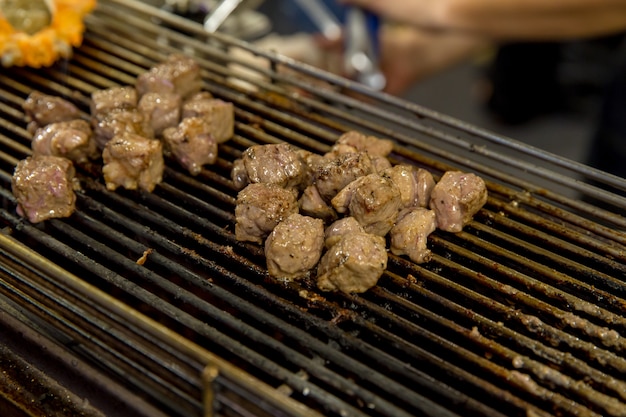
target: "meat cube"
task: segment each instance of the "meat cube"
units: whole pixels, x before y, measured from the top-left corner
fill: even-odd
[[[174,93],[179,95],[184,99],[200,91],[202,87],[202,82],[199,65],[192,57],[181,54],[172,54],[163,62],[156,65],[146,72],[141,74],[137,77],[135,86],[140,96],[149,92],[164,93]]]
[[[271,276],[287,280],[292,280],[304,277],[315,267],[321,257],[324,243],[324,229],[322,220],[298,214],[292,214],[274,228],[266,240],[265,245],[265,253],[268,271]]]
[[[338,216],[336,211],[328,204],[323,200],[318,191],[316,186],[313,184],[305,188],[298,202],[300,211],[303,214],[321,219],[328,223],[334,221]]]
[[[298,213],[297,192],[293,189],[286,189],[276,184],[252,183],[238,193],[235,210],[235,236],[237,240],[261,243],[278,224],[294,213]]]
[[[319,167],[315,173],[315,183],[320,195],[326,202],[330,202],[340,190],[356,179],[374,172],[373,164],[367,153],[360,152],[358,153],[349,153],[341,154],[332,159],[328,159],[323,165]]]
[[[38,91],[34,91],[29,94],[22,107],[25,113],[28,124],[28,132],[33,133],[40,127],[46,126],[51,123],[74,120],[80,118],[80,110],[71,102],[61,97],[48,95]]]
[[[234,131],[234,107],[232,103],[226,102],[218,99],[208,98],[198,98],[196,94],[194,99],[188,101],[183,104],[182,115],[183,118],[192,117],[203,117],[211,127],[210,132],[218,143],[222,143],[232,138]]]
[[[154,137],[154,132],[149,122],[143,114],[135,110],[115,110],[103,116],[100,120],[95,122],[94,129],[94,139],[99,149],[103,149],[108,142],[115,136],[121,135],[127,133],[131,133],[148,138]]]
[[[391,168],[392,166],[391,162],[386,157],[378,156],[373,156],[371,157],[373,168],[373,172],[376,173],[381,173],[387,169]]]
[[[452,232],[460,232],[465,225],[470,222],[474,215],[487,202],[487,190],[484,181],[479,177],[472,173],[465,173],[458,171],[449,171],[444,174],[440,180],[434,187],[431,194],[430,207],[435,212],[437,220],[437,227],[442,230]]]
[[[317,279],[317,286],[323,291],[333,291],[337,290],[347,293],[362,293],[375,286],[386,268],[388,257],[385,245],[385,239],[380,236],[364,233],[354,233],[345,235],[323,255],[318,266]]]
[[[385,157],[389,155],[393,149],[393,142],[388,139],[381,139],[374,136],[368,136],[356,131],[350,131],[343,134],[336,142],[337,145],[345,145],[353,147],[357,149],[357,151],[366,152],[371,156],[378,156]]]
[[[101,90],[97,90],[92,93],[91,98],[92,98],[90,106],[91,115],[98,120],[104,117],[113,110],[131,110],[136,108],[138,103],[138,98],[136,90],[130,86],[117,86]]]
[[[298,149],[297,152],[301,159],[305,164],[307,168],[304,181],[302,186],[308,186],[314,183],[315,176],[315,172],[324,164],[328,161],[324,156],[302,149]]]
[[[252,183],[271,183],[279,185],[283,187],[298,187],[303,184],[307,171],[307,167],[300,157],[295,147],[287,143],[282,143],[278,144],[258,145],[250,147],[243,152],[242,159],[246,169],[248,177]]]
[[[213,137],[209,132],[210,128],[204,119],[196,117],[184,118],[177,127],[171,127],[166,129],[163,133],[163,139],[167,148],[182,167],[188,170],[191,175],[196,175],[200,173],[204,164],[214,164],[217,158],[218,148],[217,143]]]
[[[359,178],[352,182],[338,193],[332,200],[333,207],[340,213],[348,213],[356,219],[368,233],[385,236],[394,224],[401,206],[401,199],[399,190],[391,180],[375,173]]]
[[[182,100],[178,94],[166,93],[157,93],[151,92],[143,95],[139,101],[137,106],[137,110],[144,115],[145,119],[149,122],[155,136],[161,136],[164,130],[171,127],[176,127],[180,121]]]
[[[348,216],[335,221],[325,229],[325,245],[326,249],[330,249],[333,246],[345,235],[357,233],[365,233],[365,231],[358,221],[354,217]]]
[[[382,175],[392,180],[396,185],[400,191],[403,207],[428,207],[432,190],[435,185],[434,179],[431,173],[427,170],[410,165],[397,165],[383,171]]]
[[[161,182],[164,169],[164,161],[162,151],[162,143],[158,140],[146,138],[132,133],[126,133],[115,137],[107,143],[102,154],[104,165],[103,172],[107,190],[115,190],[118,186],[131,190],[139,189],[151,192],[157,184]]]
[[[75,170],[71,161],[62,157],[43,155],[33,155],[17,163],[12,179],[12,191],[17,201],[17,212],[20,216],[25,217],[32,223],[37,223],[52,218],[69,217],[75,210],[76,196],[74,190],[78,188],[78,182],[75,176]]]
[[[76,163],[81,164],[86,162],[91,159],[95,159],[99,157],[99,153],[95,141],[93,140],[91,127],[87,121],[80,119],[70,121],[53,123],[44,126],[36,131],[31,143],[32,150],[35,154],[59,156],[67,158]]]
[[[427,238],[431,233],[435,231],[437,223],[434,211],[420,207],[411,207],[401,211],[395,225],[390,231],[390,249],[393,254],[401,256],[406,254],[413,262],[420,263],[428,262],[431,257],[431,252],[427,247]]]
[[[238,158],[239,159],[234,160],[232,169],[231,170],[231,179],[236,190],[241,190],[250,183],[250,179],[248,177],[245,165],[242,159]]]

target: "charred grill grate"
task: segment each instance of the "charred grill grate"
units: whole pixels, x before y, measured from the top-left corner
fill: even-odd
[[[6,313],[0,323],[8,334],[39,334],[43,346],[58,346],[91,366],[83,378],[109,382],[109,395],[118,398],[139,392],[133,415],[252,415],[401,416],[626,415],[625,342],[621,336],[626,330],[626,270],[624,198],[587,184],[585,178],[626,190],[624,181],[399,100],[368,92],[357,85],[260,51],[272,65],[258,70],[267,80],[232,70],[228,48],[251,48],[244,43],[221,36],[204,35],[198,26],[135,1],[101,0],[97,12],[87,20],[86,41],[71,60],[46,70],[12,69],[0,73],[0,192],[3,204],[0,217],[6,233],[0,236],[0,311]],[[490,201],[466,230],[458,234],[435,233],[430,240],[434,260],[421,266],[391,255],[388,270],[376,288],[360,296],[321,293],[307,283],[280,284],[267,277],[261,247],[235,241],[233,233],[235,192],[229,179],[232,161],[250,144],[286,141],[310,150],[324,152],[343,129],[355,128],[397,140],[393,157],[440,173],[452,167],[475,171],[489,181]],[[108,192],[96,176],[83,171],[77,213],[70,218],[31,225],[16,216],[10,185],[14,164],[31,152],[20,104],[32,89],[68,97],[86,111],[92,90],[133,82],[137,74],[180,48],[196,54],[204,69],[205,89],[236,104],[236,138],[221,146],[219,162],[192,178],[170,162],[163,183],[151,194],[124,191]],[[603,201],[604,209],[582,201],[581,195]],[[105,400],[89,399],[95,409],[106,408]],[[363,102],[339,91],[370,96]],[[239,82],[243,80],[257,88],[252,92]],[[288,72],[275,72],[277,66],[290,68]],[[333,84],[333,88],[320,88],[319,82]],[[136,263],[148,251],[145,264]]]

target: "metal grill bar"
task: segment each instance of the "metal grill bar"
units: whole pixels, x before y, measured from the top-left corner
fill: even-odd
[[[502,171],[502,162],[530,171],[530,176],[554,177],[551,170],[507,156],[511,149],[610,183],[615,179],[438,114],[364,89],[349,82],[277,56],[256,51],[270,61],[297,71],[298,75],[276,72],[276,65],[258,71],[264,78],[241,75],[256,91],[231,83],[230,57],[221,46],[254,50],[246,44],[220,35],[209,36],[190,23],[137,2],[102,0],[99,11],[88,20],[85,44],[68,63],[43,71],[14,68],[0,75],[0,196],[3,202],[0,218],[8,233],[98,289],[114,294],[118,301],[165,325],[177,337],[218,354],[274,390],[272,405],[259,405],[261,396],[238,378],[212,377],[215,410],[223,415],[274,415],[285,408],[309,416],[314,408],[325,415],[483,415],[626,415],[624,344],[619,334],[624,332],[625,220],[618,214],[626,205],[623,198],[591,187],[563,174],[555,176],[560,186],[550,190],[526,177]],[[319,294],[309,282],[282,284],[268,278],[260,246],[237,242],[232,231],[236,191],[229,178],[232,162],[249,145],[286,141],[317,152],[325,152],[340,132],[353,127],[395,139],[394,161],[413,163],[439,173],[456,166],[477,171],[488,178],[489,202],[462,234],[435,233],[430,240],[434,260],[421,266],[392,255],[381,284],[364,295]],[[151,194],[122,191],[111,193],[100,183],[97,164],[82,172],[77,214],[66,220],[53,220],[35,228],[15,216],[9,175],[16,162],[30,153],[21,104],[32,88],[67,97],[88,113],[89,95],[98,88],[134,83],[135,76],[180,47],[195,51],[204,71],[205,89],[236,104],[236,136],[220,148],[220,160],[192,179],[170,160],[163,183]],[[52,336],[82,341],[76,352],[87,359],[102,358],[102,367],[165,409],[180,414],[200,415],[202,407],[200,372],[205,363],[195,355],[178,357],[180,346],[159,349],[159,339],[140,325],[125,328],[124,313],[109,319],[106,305],[91,306],[75,293],[65,294],[68,280],[39,273],[20,276],[6,269],[10,277],[0,277],[0,292],[43,322]],[[614,213],[561,194],[561,185],[615,204]],[[367,104],[335,91],[338,86],[370,97]],[[473,143],[474,139],[505,145],[502,154]],[[288,396],[303,408],[279,403]],[[176,32],[181,29],[197,35],[196,40]],[[329,89],[319,89],[319,80],[333,84]],[[151,249],[143,266],[135,261]],[[154,17],[171,28],[154,25]]]

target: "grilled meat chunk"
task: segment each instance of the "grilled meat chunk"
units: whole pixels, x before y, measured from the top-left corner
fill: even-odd
[[[337,290],[347,293],[362,293],[376,285],[387,265],[388,258],[383,237],[366,233],[353,233],[344,235],[322,257],[318,266],[317,279],[317,286],[323,291],[333,291]]]
[[[47,95],[38,91],[34,91],[29,94],[22,107],[25,113],[28,124],[27,128],[30,133],[34,133],[39,128],[47,125],[51,123],[74,120],[80,118],[80,110],[74,104],[69,101],[57,96]]]
[[[396,185],[400,192],[403,207],[428,207],[432,190],[435,185],[434,179],[431,173],[424,169],[409,165],[397,165],[383,171],[382,175],[392,180]]]
[[[32,223],[37,223],[52,218],[69,217],[75,210],[76,196],[74,190],[78,188],[78,182],[75,177],[75,170],[71,160],[61,157],[46,155],[33,155],[17,163],[12,179],[12,191],[17,201],[17,212],[20,216],[25,217]]]
[[[36,131],[31,144],[32,149],[35,154],[59,156],[67,158],[78,164],[84,163],[91,159],[95,159],[99,157],[99,153],[95,141],[93,140],[91,127],[87,121],[80,119],[70,121],[51,123]]]
[[[366,232],[381,236],[385,236],[394,225],[401,206],[401,200],[400,193],[396,185],[388,178],[375,174],[371,174],[356,179],[340,191],[332,200],[333,207],[340,213],[348,213],[352,216],[362,225]]]
[[[100,120],[96,121],[93,129],[94,135],[94,139],[99,149],[103,149],[108,142],[115,136],[121,135],[127,133],[131,133],[148,138],[154,137],[154,132],[149,122],[142,113],[135,110],[114,110],[103,116]]]
[[[231,179],[236,190],[241,190],[250,183],[250,179],[248,177],[245,165],[242,159],[239,158],[233,161],[233,166],[231,170]]]
[[[242,159],[246,169],[248,177],[252,183],[272,183],[286,188],[295,187],[300,187],[304,182],[307,171],[306,165],[300,157],[295,147],[287,143],[282,143],[278,144],[257,145],[250,147],[243,152]]]
[[[205,119],[197,117],[190,117],[182,120],[177,127],[171,127],[164,130],[163,137],[166,147],[183,167],[188,170],[191,175],[196,175],[200,173],[203,165],[216,163],[218,148],[217,143],[210,133],[210,127]]]
[[[261,243],[278,224],[294,213],[298,213],[297,192],[293,189],[286,189],[276,184],[252,183],[238,193],[235,210],[235,236],[237,240]]]
[[[136,80],[135,86],[140,97],[149,92],[164,93],[175,93],[179,95],[184,99],[200,91],[202,87],[202,82],[199,65],[192,57],[182,54],[171,54],[165,61],[158,64],[153,67],[148,71],[139,75]]]
[[[313,184],[305,188],[298,202],[301,213],[310,216],[322,219],[327,223],[331,222],[337,219],[338,216],[336,211],[328,204],[324,201],[318,191],[316,186]]]
[[[434,187],[431,194],[430,207],[436,214],[438,228],[445,231],[454,232],[460,232],[465,225],[470,222],[473,216],[487,202],[487,190],[484,181],[479,177],[472,173],[465,173],[457,171],[449,171],[444,174],[440,180]]]
[[[306,276],[317,264],[321,256],[324,243],[324,229],[322,220],[296,214],[291,215],[276,226],[265,241],[265,253],[268,271],[271,276],[287,280],[293,280]]]
[[[327,160],[324,156],[302,149],[297,150],[299,156],[306,166],[306,172],[303,184],[303,186],[308,186],[313,184],[315,177],[315,173],[321,166],[327,162]]]
[[[102,155],[104,163],[103,172],[107,190],[113,190],[120,187],[132,190],[139,189],[151,192],[157,184],[161,182],[164,169],[164,161],[162,151],[162,143],[158,140],[146,138],[132,133],[126,133],[115,137],[106,144]]]
[[[193,117],[202,117],[210,126],[210,132],[218,143],[222,143],[232,138],[234,131],[234,108],[233,103],[223,101],[218,99],[210,98],[204,98],[198,94],[183,104],[182,113],[182,118]]]
[[[143,95],[137,105],[137,110],[144,115],[145,119],[149,122],[155,136],[161,136],[164,130],[168,128],[177,126],[181,117],[181,108],[182,102],[181,98],[178,94],[168,93],[161,93],[151,92]]]
[[[340,136],[336,143],[338,145],[343,145],[352,147],[361,152],[366,152],[371,156],[376,156],[387,157],[393,149],[393,142],[388,139],[381,139],[374,136],[368,136],[356,131],[349,131]]]
[[[101,90],[97,90],[92,93],[90,107],[91,114],[96,120],[100,120],[114,110],[131,110],[136,108],[138,103],[138,98],[136,90],[130,86],[117,86]]]
[[[335,244],[345,235],[356,233],[365,233],[365,231],[359,222],[354,217],[348,216],[335,221],[325,229],[325,245],[326,249],[330,249]]]
[[[436,218],[434,211],[420,207],[413,207],[402,210],[398,216],[397,222],[390,231],[390,249],[393,254],[398,255],[406,255],[413,261],[417,263],[423,263],[429,261],[431,257],[431,252],[427,247],[427,238],[431,233],[435,231],[437,225]]]
[[[316,170],[314,178],[315,183],[320,195],[326,202],[330,202],[335,195],[346,186],[357,178],[373,173],[374,169],[371,159],[366,152],[360,152],[358,153],[347,153],[338,155],[328,160]]]

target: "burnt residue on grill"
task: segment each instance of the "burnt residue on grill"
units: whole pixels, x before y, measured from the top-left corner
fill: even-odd
[[[0,239],[0,311],[20,312],[18,321],[0,320],[5,327],[19,323],[63,347],[65,353],[98,368],[97,377],[115,382],[115,393],[140,397],[145,416],[152,411],[173,415],[393,416],[435,415],[446,416],[620,416],[626,414],[625,346],[622,336],[626,330],[626,221],[619,215],[626,205],[622,197],[591,188],[573,177],[584,174],[614,185],[616,180],[412,104],[367,91],[347,81],[257,50],[260,55],[280,64],[258,69],[260,77],[241,77],[252,89],[228,81],[237,75],[229,67],[228,49],[250,46],[220,35],[206,35],[201,27],[137,1],[100,0],[98,11],[88,19],[84,43],[71,60],[45,70],[11,69],[0,73],[0,219],[4,232]],[[324,154],[343,130],[356,129],[396,141],[391,160],[427,168],[437,177],[450,168],[472,171],[486,178],[490,200],[461,234],[436,232],[428,238],[433,260],[420,266],[393,254],[378,286],[361,295],[319,292],[312,277],[286,284],[268,276],[262,246],[237,241],[234,236],[234,208],[237,191],[229,178],[233,162],[249,145],[285,142]],[[137,75],[179,48],[195,53],[203,69],[204,89],[235,104],[235,137],[220,147],[218,161],[193,178],[169,160],[162,183],[151,193],[122,190],[108,192],[100,177],[100,163],[79,169],[82,190],[77,195],[77,212],[71,217],[32,225],[17,216],[10,185],[14,165],[31,152],[21,104],[32,89],[69,98],[87,115],[90,94],[97,89],[133,83]],[[40,267],[16,255],[10,244],[23,245],[50,264]],[[243,372],[241,377],[209,362],[206,351]],[[495,151],[500,145],[538,159],[531,162]],[[574,192],[605,201],[603,209],[571,196]],[[274,72],[280,66],[290,67],[290,72]],[[369,97],[365,102],[355,99],[355,93]],[[556,186],[535,181],[550,178]]]

